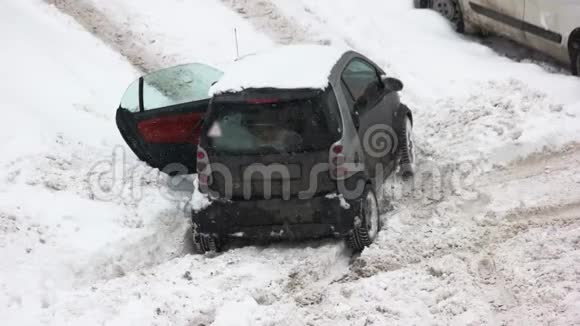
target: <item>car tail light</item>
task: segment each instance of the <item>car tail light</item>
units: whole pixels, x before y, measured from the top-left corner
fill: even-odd
[[[197,164],[196,168],[198,172],[200,171],[204,171],[206,169],[207,165],[205,162],[202,162],[198,161]]]
[[[334,144],[332,147],[332,152],[335,154],[341,154],[343,150],[343,146],[339,144]]]
[[[139,122],[137,126],[140,135],[147,143],[162,144],[191,143],[193,144],[197,143],[201,129],[201,124],[204,113],[196,113],[182,114],[176,114],[144,120]]]
[[[200,174],[199,177],[199,179],[200,183],[204,185],[208,185],[209,183],[209,176],[204,174]]]
[[[208,186],[211,182],[211,171],[209,159],[206,151],[202,147],[198,145],[196,157],[197,157],[197,163],[196,167],[198,175],[198,179],[201,186]]]
[[[346,166],[338,166],[336,169],[336,173],[337,179],[341,179],[345,178],[348,174],[349,170]]]
[[[345,157],[341,154],[336,156],[332,159],[332,164],[335,166],[340,166],[344,164],[345,162]]]
[[[341,179],[347,176],[348,172],[348,168],[346,166],[346,158],[343,152],[344,149],[342,144],[339,142],[333,144],[329,152],[329,156],[330,167],[329,171],[331,178],[336,180]]]

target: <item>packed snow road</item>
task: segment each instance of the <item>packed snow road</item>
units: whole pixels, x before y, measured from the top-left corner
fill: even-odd
[[[407,325],[411,324],[572,325],[580,323],[580,80],[536,61],[517,62],[500,55],[476,39],[455,34],[445,20],[430,11],[412,10],[412,1],[225,1],[181,1],[127,0],[122,2],[58,1],[71,14],[81,2],[109,19],[84,21],[83,26],[105,24],[87,33],[74,21],[39,0],[25,2],[7,0],[0,11],[0,34],[7,43],[0,60],[6,78],[0,81],[1,103],[8,113],[2,122],[0,198],[0,308],[5,324],[100,325]],[[138,74],[125,59],[94,38],[95,34],[139,69],[146,70],[181,62],[198,61],[224,67],[235,57],[232,28],[238,28],[242,53],[258,51],[277,43],[310,42],[348,45],[366,53],[407,84],[402,98],[414,108],[421,163],[414,182],[389,181],[382,198],[394,206],[383,213],[384,227],[374,245],[355,258],[339,242],[333,240],[234,248],[221,255],[191,255],[187,242],[188,218],[183,209],[190,195],[186,186],[167,191],[169,181],[133,158],[114,128],[113,112],[123,88]],[[116,37],[123,41],[112,44],[101,32]],[[43,75],[33,81],[27,74],[42,71]],[[43,56],[35,55],[37,46],[43,46]],[[136,48],[142,60],[131,59]],[[101,186],[94,188],[95,176]]]

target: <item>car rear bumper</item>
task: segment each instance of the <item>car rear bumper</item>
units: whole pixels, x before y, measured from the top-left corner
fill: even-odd
[[[336,195],[322,195],[307,200],[295,199],[286,200],[280,199],[261,200],[215,201],[202,211],[193,213],[192,218],[198,232],[204,234],[216,234],[223,238],[272,239],[297,239],[346,236],[353,227],[358,205],[356,201],[347,201]]]

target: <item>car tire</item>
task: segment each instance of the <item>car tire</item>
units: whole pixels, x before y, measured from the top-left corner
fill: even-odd
[[[413,125],[411,120],[409,116],[405,116],[403,124],[401,128],[401,144],[399,156],[399,163],[400,175],[404,178],[409,178],[415,176],[416,164],[416,158],[414,137],[413,130]]]
[[[347,240],[347,245],[355,252],[359,252],[373,243],[379,233],[381,226],[379,206],[375,191],[368,184],[363,194],[359,199],[358,207],[359,213],[355,218],[355,222],[353,228],[349,234]]]
[[[450,21],[457,32],[461,33],[465,33],[465,25],[462,8],[457,0],[415,0],[415,6],[419,8],[430,8],[439,13]]]
[[[217,236],[209,234],[201,234],[196,231],[196,227],[195,224],[192,231],[194,247],[197,253],[204,254],[210,252],[221,252],[221,244],[220,240]]]
[[[572,40],[570,43],[570,49],[571,67],[571,71],[573,75],[580,76],[580,37],[576,37],[578,38]]]

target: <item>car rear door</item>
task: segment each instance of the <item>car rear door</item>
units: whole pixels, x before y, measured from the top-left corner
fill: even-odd
[[[340,139],[340,127],[338,107],[333,89],[329,87],[323,91],[311,89],[249,89],[239,93],[216,96],[202,130],[201,145],[206,152],[211,163],[213,181],[210,188],[224,198],[262,199],[272,197],[288,199],[292,197],[307,198],[318,194],[336,191],[336,182],[330,179],[328,168],[329,158],[329,151],[334,143]]]
[[[191,173],[195,171],[196,159],[195,154],[201,126],[209,102],[208,89],[224,74],[219,70],[203,64],[194,63],[167,68],[154,72],[140,78],[130,85],[124,95],[116,115],[116,122],[119,130],[128,145],[140,160],[144,161],[151,166],[167,173]]]
[[[504,36],[521,43],[524,39],[524,34],[522,29],[524,16],[525,4],[526,0],[470,0],[469,4],[471,8],[478,16],[479,25],[484,29]]]
[[[359,123],[358,131],[366,162],[372,177],[386,169],[390,169],[395,157],[396,134],[392,127],[394,110],[399,106],[399,98],[397,93],[388,91],[380,80],[381,72],[372,64],[363,58],[357,57],[348,63],[342,74],[342,83],[352,100],[352,113],[358,117]]]
[[[530,46],[551,55],[563,62],[569,63],[569,55],[567,47],[564,41],[574,28],[580,26],[580,2],[573,0],[526,0],[524,32],[527,42]]]

